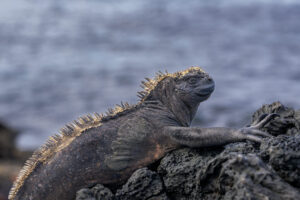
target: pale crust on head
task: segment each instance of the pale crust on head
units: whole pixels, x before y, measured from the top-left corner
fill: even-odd
[[[138,93],[140,100],[139,104],[134,105],[130,105],[127,103],[118,105],[113,109],[108,109],[105,115],[96,113],[92,116],[93,115],[88,115],[80,118],[76,121],[67,125],[59,131],[61,132],[50,137],[45,144],[35,151],[31,157],[26,161],[24,166],[21,170],[9,193],[9,200],[14,199],[16,195],[19,190],[23,185],[26,179],[32,172],[39,163],[46,163],[50,161],[51,157],[55,155],[55,153],[60,151],[68,146],[75,138],[79,136],[86,130],[90,128],[95,127],[101,126],[103,122],[113,119],[119,116],[127,113],[128,111],[137,109],[144,101],[151,92],[153,90],[154,90],[158,83],[168,77],[179,78],[184,76],[189,73],[194,72],[205,72],[199,67],[191,67],[183,71],[172,73],[163,73],[161,72],[157,73],[156,77],[152,79],[146,78],[147,81],[142,81],[142,86],[144,90]],[[159,157],[159,154],[155,155]]]

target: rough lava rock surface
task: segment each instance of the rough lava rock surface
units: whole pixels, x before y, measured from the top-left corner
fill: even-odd
[[[171,152],[158,162],[147,168],[142,168],[133,173],[125,185],[113,192],[108,188],[99,184],[92,188],[85,188],[78,191],[76,199],[79,200],[87,199],[91,200],[108,199],[114,200],[133,199],[153,200],[158,199],[166,200],[171,199],[179,200],[192,199],[216,199],[225,200],[234,199],[238,200],[251,199],[263,200],[267,199],[278,200],[282,199],[287,200],[294,200],[299,199],[300,195],[300,110],[296,111],[295,110],[284,106],[277,101],[272,104],[263,106],[254,113],[252,117],[252,123],[256,121],[262,114],[275,113],[281,114],[280,116],[264,126],[262,130],[267,131],[275,137],[265,139],[260,145],[248,141],[244,142],[234,143],[221,147],[197,149],[184,148]]]

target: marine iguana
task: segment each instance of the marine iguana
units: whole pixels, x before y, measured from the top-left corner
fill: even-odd
[[[199,67],[191,67],[186,70],[174,73],[158,73],[155,78],[142,81],[143,91],[139,92],[140,100],[136,105],[122,104],[108,111],[105,116],[97,114],[85,116],[61,129],[60,133],[51,137],[41,148],[37,150],[25,164],[11,190],[9,196],[9,200],[54,199],[74,199],[76,190],[99,183],[106,185],[124,183],[136,169],[147,166],[163,157],[166,153],[182,146],[201,147],[219,145],[246,140],[261,142],[262,138],[270,136],[269,134],[258,130],[274,117],[274,115],[263,116],[252,126],[239,129],[227,128],[211,128],[189,127],[197,111],[199,104],[209,98],[215,87],[213,79]]]

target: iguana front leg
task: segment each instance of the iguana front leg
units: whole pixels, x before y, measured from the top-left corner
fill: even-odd
[[[275,117],[279,115],[276,114],[271,114],[264,117],[259,121],[255,124],[248,127],[244,127],[240,129],[226,128],[221,127],[213,128],[188,127],[175,127],[169,126],[164,128],[164,133],[170,136],[172,140],[181,145],[192,147],[201,147],[223,145],[229,143],[242,141],[247,140],[261,143],[263,137],[270,137],[271,135],[265,132],[258,130]]]

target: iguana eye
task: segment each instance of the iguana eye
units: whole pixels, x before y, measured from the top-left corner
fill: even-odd
[[[197,83],[198,79],[193,77],[191,78],[189,78],[188,81],[189,84],[193,84]]]

